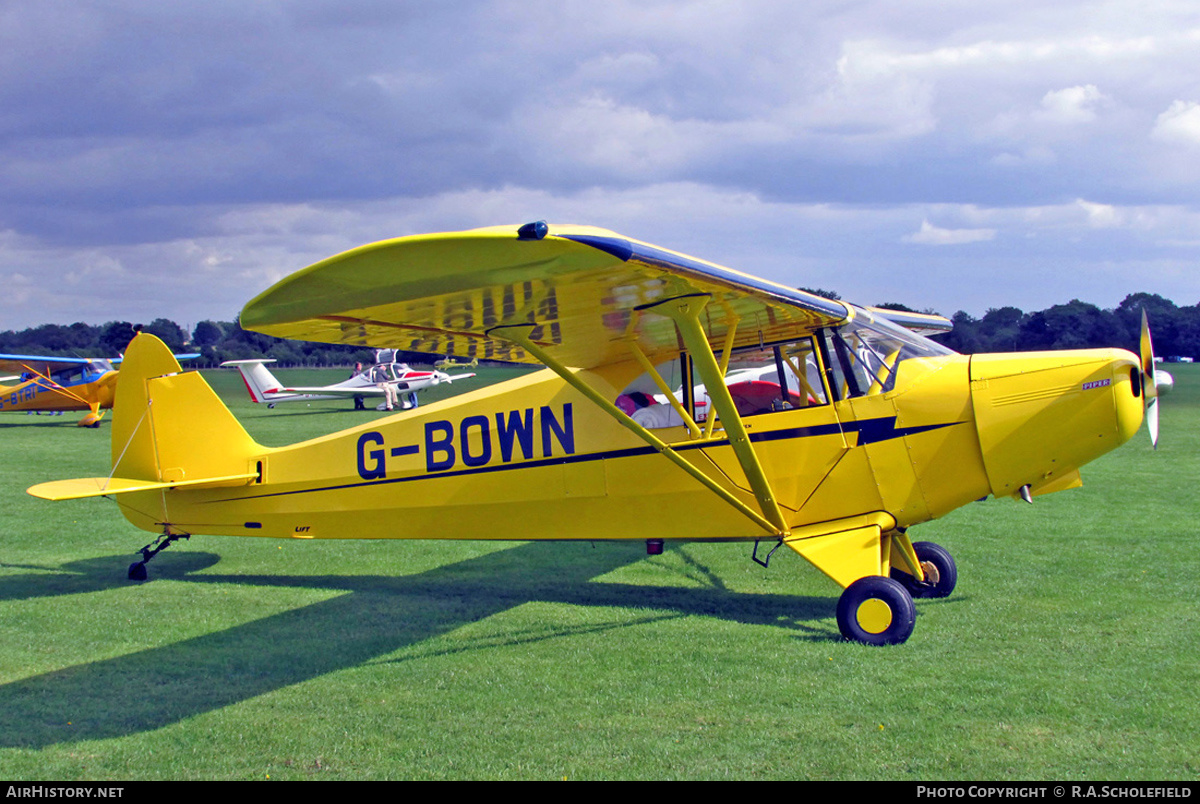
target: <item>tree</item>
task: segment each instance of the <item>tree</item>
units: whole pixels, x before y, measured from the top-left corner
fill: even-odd
[[[1029,317],[1028,327],[1021,330],[1028,344],[1036,348],[1053,349],[1081,349],[1117,345],[1121,340],[1121,334],[1112,317],[1092,304],[1073,299],[1066,304],[1056,305]]]
[[[135,334],[134,325],[130,322],[124,321],[120,322],[114,321],[103,325],[98,340],[98,347],[105,357],[115,356],[123,353]]]
[[[1028,347],[1021,345],[1022,323],[1026,317],[1020,309],[1009,306],[999,308],[990,308],[980,321],[979,334],[983,351],[990,352],[1009,352]]]
[[[950,332],[934,336],[934,340],[957,352],[964,354],[972,354],[985,351],[979,331],[979,321],[974,318],[964,311],[958,311],[952,316],[951,320],[953,327]]]
[[[154,335],[164,342],[174,352],[182,351],[186,337],[185,331],[173,321],[163,318],[157,318],[143,328],[144,331]]]
[[[1126,347],[1140,343],[1142,312],[1146,313],[1151,328],[1156,354],[1165,355],[1196,354],[1184,345],[1181,334],[1193,330],[1188,324],[1185,311],[1192,308],[1180,309],[1171,301],[1156,294],[1141,292],[1127,295],[1114,311],[1124,336]]]
[[[194,329],[192,339],[194,344],[199,347],[214,346],[220,342],[224,336],[224,330],[219,323],[209,320],[205,320],[199,322]]]

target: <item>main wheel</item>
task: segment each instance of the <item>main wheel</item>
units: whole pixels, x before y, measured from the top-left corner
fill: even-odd
[[[905,642],[912,632],[915,624],[915,608],[911,597],[902,584],[895,580],[879,576],[867,576],[856,581],[844,590],[837,604],[837,621],[842,635],[847,639],[871,645],[899,644]]]
[[[913,575],[894,568],[891,572],[891,577],[903,584],[913,598],[940,598],[949,596],[957,584],[957,571],[956,564],[950,553],[938,544],[930,542],[915,542],[913,547],[926,578],[924,582],[916,580]]]

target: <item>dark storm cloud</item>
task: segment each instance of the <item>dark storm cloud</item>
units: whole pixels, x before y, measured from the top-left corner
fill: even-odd
[[[1179,293],[1200,293],[1177,268],[1193,256],[1200,141],[1200,90],[1194,56],[1200,21],[1190,7],[1164,2],[1009,3],[1002,8],[925,2],[573,2],[74,2],[46,1],[0,6],[0,270],[11,288],[4,316],[72,318],[75,296],[46,294],[36,276],[56,269],[78,285],[90,319],[116,313],[139,286],[182,308],[180,318],[231,317],[231,300],[247,298],[269,281],[340,248],[395,234],[549,217],[605,225],[796,284],[828,286],[819,276],[792,277],[837,257],[847,294],[912,287],[926,265],[947,275],[914,304],[972,308],[1031,303],[1047,278],[1029,268],[1053,252],[1063,278],[1054,291],[1104,279],[1098,304],[1115,304],[1134,269]],[[1002,277],[974,276],[982,265],[1007,265]],[[204,307],[208,287],[221,295]]]

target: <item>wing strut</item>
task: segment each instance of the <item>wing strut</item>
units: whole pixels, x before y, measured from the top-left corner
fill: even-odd
[[[786,537],[790,531],[730,393],[724,381],[724,373],[713,352],[700,320],[710,298],[709,294],[695,294],[662,301],[638,309],[643,312],[658,314],[672,319],[702,379],[731,446],[758,503],[759,511],[753,510],[681,456],[672,448],[626,414],[584,382],[573,372],[532,341],[529,336],[536,324],[508,325],[491,329],[488,335],[517,343],[624,426],[772,535]],[[698,434],[699,428],[689,415],[683,418],[693,433]],[[710,432],[712,412],[703,438],[688,444],[703,443]],[[729,349],[722,362],[727,366]],[[634,355],[644,358],[635,348]]]
[[[74,392],[52,379],[51,375],[41,373],[31,366],[22,364],[22,368],[45,383],[40,386],[47,390],[75,400],[87,405],[96,406],[93,402]]]
[[[761,515],[677,453],[673,448],[630,417],[580,378],[576,373],[551,356],[538,344],[531,340],[530,335],[537,325],[530,323],[497,327],[488,331],[489,336],[512,342],[523,348],[604,411],[723,500],[739,511],[773,536],[781,537],[787,534],[787,528]],[[777,522],[782,523],[777,507],[775,511]],[[689,445],[704,442],[688,441]],[[708,354],[712,359],[712,351],[708,348]],[[723,380],[718,383],[724,388]]]
[[[670,298],[638,309],[643,311],[657,313],[673,320],[705,384],[708,395],[725,430],[730,444],[757,500],[763,515],[774,527],[778,534],[787,535],[790,531],[784,519],[776,498],[751,442],[735,403],[724,381],[724,374],[716,359],[701,322],[701,317],[711,297],[707,293]]]

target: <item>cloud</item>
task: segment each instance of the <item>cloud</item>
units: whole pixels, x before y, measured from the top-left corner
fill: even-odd
[[[1094,228],[1109,228],[1122,225],[1124,216],[1114,206],[1089,202],[1082,199],[1077,199],[1076,204],[1086,213],[1088,225]]]
[[[43,0],[0,5],[0,230],[0,281],[20,290],[0,299],[0,329],[50,319],[227,318],[272,280],[339,250],[384,237],[544,218],[596,224],[790,284],[833,286],[849,298],[894,298],[919,307],[1035,306],[1056,288],[1030,271],[1054,258],[1055,281],[1119,298],[1131,282],[1167,277],[1182,303],[1200,298],[1195,281],[1167,266],[1194,263],[1200,163],[1180,155],[1200,142],[1195,59],[1200,27],[1187,4],[1055,3],[957,4],[930,15],[925,0],[798,4],[772,0],[723,0],[587,3],[581,0],[237,3]],[[964,281],[980,264],[1024,282]],[[1154,276],[1095,268],[1104,264],[1157,266]],[[969,249],[914,249],[909,246],[969,244]],[[29,276],[61,278],[30,286]]]
[[[933,226],[928,220],[924,220],[918,232],[904,236],[901,240],[907,243],[941,246],[946,245],[958,245],[992,240],[996,234],[996,229],[946,229]]]
[[[1046,93],[1041,102],[1044,119],[1061,124],[1075,124],[1091,122],[1096,119],[1096,109],[1103,102],[1110,99],[1100,92],[1094,84],[1082,86],[1075,86]]]
[[[1192,101],[1175,100],[1168,109],[1158,115],[1151,136],[1158,140],[1174,144],[1193,145],[1200,145],[1200,103]]]

